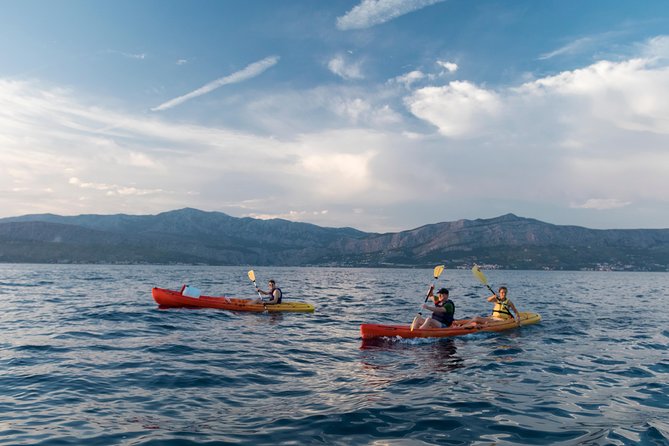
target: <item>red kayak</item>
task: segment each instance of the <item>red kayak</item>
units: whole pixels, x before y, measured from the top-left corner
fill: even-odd
[[[478,332],[482,331],[487,332],[497,332],[512,329],[518,326],[514,319],[495,321],[491,321],[484,325],[473,326],[472,324],[466,325],[472,321],[468,319],[454,321],[453,326],[446,328],[437,328],[419,329],[411,330],[409,325],[362,324],[360,328],[362,339],[365,340],[384,337],[417,338],[446,337],[459,336]],[[525,312],[521,312],[521,326],[535,324],[541,321],[540,315],[536,313]]]
[[[314,312],[314,306],[310,304],[302,302],[293,302],[268,305],[270,304],[254,303],[255,299],[249,299],[233,298],[222,296],[215,297],[202,295],[198,297],[192,297],[185,295],[179,291],[164,289],[156,287],[152,289],[152,295],[154,299],[161,307],[176,308],[180,307],[193,308],[212,308],[235,311],[266,312]]]

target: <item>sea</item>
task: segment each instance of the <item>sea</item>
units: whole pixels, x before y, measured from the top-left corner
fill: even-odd
[[[360,323],[409,323],[420,309],[432,281],[432,269],[386,269],[254,267],[259,286],[266,288],[268,279],[275,279],[286,301],[305,301],[316,305],[315,313],[257,314],[205,309],[160,309],[150,296],[152,287],[179,289],[184,283],[199,288],[203,294],[253,298],[255,290],[247,275],[250,267],[119,265],[58,265],[0,264],[0,445],[208,445],[669,445],[669,273],[521,271],[483,270],[492,287],[505,285],[518,310],[541,313],[541,323],[499,333],[478,333],[447,339],[361,341]],[[435,285],[449,288],[458,319],[490,313],[487,289],[467,271],[447,267]]]

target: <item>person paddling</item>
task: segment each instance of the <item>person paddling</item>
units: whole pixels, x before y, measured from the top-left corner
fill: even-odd
[[[442,288],[437,292],[437,296],[433,295],[434,285],[429,288],[428,297],[433,297],[434,307],[423,303],[422,308],[432,311],[432,315],[426,319],[419,315],[415,318],[411,325],[412,331],[418,328],[422,329],[429,328],[445,328],[451,326],[454,319],[455,305],[449,298],[449,290],[446,288]]]
[[[267,296],[270,296],[268,300],[258,299],[259,303],[262,303],[266,305],[271,305],[280,304],[282,300],[282,292],[280,288],[276,287],[276,282],[272,278],[268,283],[269,287],[268,291],[261,290],[256,287],[256,291],[260,294]]]
[[[491,315],[486,317],[476,317],[471,320],[471,323],[475,325],[484,325],[491,321],[497,321],[515,319],[511,312],[515,313],[515,318],[517,325],[520,325],[521,319],[519,311],[517,310],[515,306],[507,296],[508,291],[507,287],[503,286],[499,288],[498,293],[488,297],[486,301],[494,303],[493,311]]]

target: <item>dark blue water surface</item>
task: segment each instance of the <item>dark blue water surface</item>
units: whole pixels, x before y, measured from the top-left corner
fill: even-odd
[[[215,310],[159,309],[150,296],[152,286],[176,288],[187,282],[209,295],[254,296],[245,267],[0,265],[0,445],[222,445],[226,444],[447,445],[575,445],[669,445],[669,273],[485,271],[492,286],[508,285],[512,299],[521,311],[536,311],[544,317],[540,324],[501,333],[479,333],[451,339],[393,340],[363,345],[358,327],[362,322],[407,323],[415,316],[431,279],[432,270],[307,268],[255,268],[259,285],[274,277],[289,299],[311,302],[317,307],[314,314],[248,314]],[[448,285],[459,318],[490,312],[485,290],[468,271],[446,270],[436,286]]]

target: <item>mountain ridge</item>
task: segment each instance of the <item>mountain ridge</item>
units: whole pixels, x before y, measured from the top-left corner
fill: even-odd
[[[568,270],[601,269],[645,271],[669,271],[669,229],[591,229],[579,226],[551,224],[509,213],[492,218],[433,223],[400,232],[372,233],[349,227],[331,228],[280,219],[263,220],[246,217],[234,217],[221,212],[185,208],[152,215],[129,215],[125,214],[62,216],[54,214],[34,214],[0,219],[0,263],[130,263],[242,265],[328,266],[373,267],[385,266],[424,267],[440,263],[463,268],[476,263],[510,269],[547,269]]]

